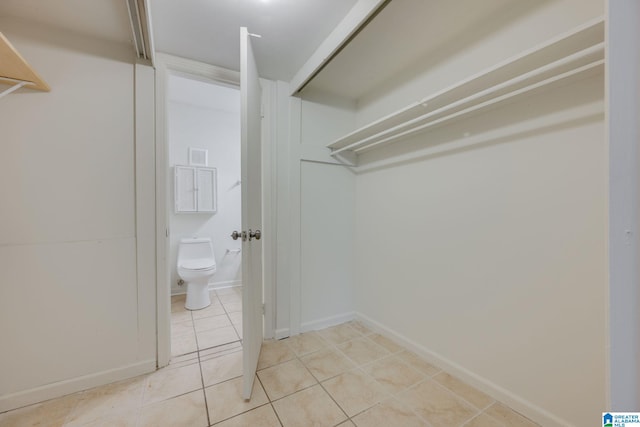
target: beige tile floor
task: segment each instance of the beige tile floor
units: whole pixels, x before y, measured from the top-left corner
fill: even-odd
[[[211,305],[203,310],[192,311],[184,309],[185,295],[177,295],[172,297],[171,312],[171,324],[172,356],[179,356],[240,341],[242,336],[242,295],[241,286],[211,291]]]
[[[375,334],[359,323],[352,322],[278,341],[266,341],[263,346],[251,401],[247,402],[241,399],[242,349],[238,339],[210,348],[198,348],[201,333],[230,327],[224,322],[215,320],[197,321],[220,315],[212,308],[210,317],[197,312],[177,315],[185,317],[178,322],[192,322],[196,343],[195,350],[174,357],[169,366],[151,374],[93,389],[1,414],[0,426],[43,426],[202,427],[213,425],[218,427],[269,426],[277,427],[368,426],[494,427],[499,426],[532,427],[537,425],[506,406],[432,365],[383,336]],[[225,297],[217,295],[219,305],[224,308],[225,299],[237,305],[232,292]],[[227,312],[232,328],[237,328],[239,317]],[[212,333],[206,336],[205,342],[216,342]],[[174,314],[183,312],[176,305]]]

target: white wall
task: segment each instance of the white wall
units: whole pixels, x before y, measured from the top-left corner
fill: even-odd
[[[168,136],[170,148],[170,165],[188,165],[188,147],[208,149],[209,167],[217,168],[217,212],[213,214],[180,214],[170,213],[170,260],[172,292],[185,292],[187,289],[177,287],[178,276],[176,271],[177,261],[177,251],[180,239],[185,237],[204,236],[212,238],[217,266],[217,271],[209,285],[215,287],[237,285],[241,283],[241,253],[228,251],[241,249],[241,242],[232,240],[230,235],[233,230],[240,230],[241,214],[240,157],[240,139],[239,90],[225,87],[222,90],[236,92],[236,112],[210,108],[200,105],[191,105],[170,100],[173,94],[169,93],[170,99],[168,103]],[[211,84],[193,80],[192,84],[200,85],[204,93]],[[173,177],[173,166],[169,174]],[[170,79],[170,92],[172,88]],[[173,186],[171,192],[173,198]]]
[[[325,147],[331,140],[345,133],[354,125],[354,104],[340,100],[324,98],[317,94],[302,100],[300,114],[300,152],[301,238],[300,325],[302,331],[315,329],[352,319],[353,302],[354,255],[353,251],[355,210],[355,174],[340,165],[322,163],[311,157],[306,157],[306,153],[318,147],[328,151]]]
[[[155,367],[155,314],[138,296],[149,292],[137,285],[134,154],[134,59],[130,46],[107,43],[15,20],[1,22],[3,32],[51,86],[50,94],[23,90],[0,100],[3,138],[0,147],[0,193],[3,199],[0,226],[0,339],[3,348],[0,369],[0,411],[82,388],[150,370]]]
[[[430,358],[511,404],[543,425],[588,425],[605,408],[606,278],[606,193],[603,109],[603,80],[602,75],[565,88],[557,88],[478,116],[405,142],[414,148],[423,147],[413,160],[372,169],[357,176],[356,249],[357,258],[356,311],[396,336],[409,341]],[[392,147],[385,154],[393,157]]]
[[[301,296],[300,300],[301,330],[312,330],[333,323],[340,323],[351,318],[353,310],[354,254],[353,254],[355,209],[354,202],[355,182],[353,174],[342,166],[317,163],[305,161],[301,163],[301,182],[302,186],[301,199]]]
[[[565,87],[554,87],[493,110],[362,155],[355,188],[355,310],[362,319],[408,345],[445,368],[544,425],[587,425],[607,407],[607,175],[604,130],[604,80],[601,74]],[[482,28],[473,28],[437,55],[422,59],[358,101],[353,127],[363,125],[604,13],[602,1],[558,0],[525,5],[516,3]],[[335,135],[322,129],[327,116],[315,111],[315,141],[330,142]],[[313,178],[320,182],[324,177],[319,173]]]
[[[278,338],[343,322],[353,317],[353,248],[355,177],[351,172],[338,165],[325,163],[332,161],[325,146],[332,139],[352,129],[355,118],[353,104],[326,99],[298,99],[287,96],[287,85],[277,82],[277,163],[278,167],[277,220],[278,246],[276,299],[277,303],[276,334]]]

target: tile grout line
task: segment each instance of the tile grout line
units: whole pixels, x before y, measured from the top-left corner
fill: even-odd
[[[266,392],[266,388],[264,386],[256,371],[256,379],[259,381],[260,385],[265,393],[266,398],[267,396],[268,403],[272,409],[281,427],[285,427],[279,415],[275,409],[273,402]]]
[[[195,319],[193,318],[193,314],[191,311],[192,325],[193,331],[195,336],[197,361],[200,373],[200,377],[202,386],[202,391],[204,399],[206,416],[207,420],[207,426],[211,425],[208,406],[206,391],[205,390],[204,379],[201,360],[198,339],[198,335],[195,328]]]
[[[351,371],[357,370],[378,384],[380,384],[376,379],[363,369],[364,366],[372,365],[382,360],[396,356],[405,350],[403,349],[397,352],[392,352],[376,342],[367,337],[369,334],[365,334],[349,325],[346,325],[361,336],[348,339],[342,342],[336,343],[324,338],[319,334],[319,338],[327,344],[327,348],[337,351],[341,355],[354,364],[354,367],[344,372],[325,379],[325,382]],[[381,348],[387,352],[383,357],[372,361],[360,364],[348,356],[348,355],[337,347],[346,342],[361,338],[365,338],[376,346]],[[336,405],[339,407],[348,419],[341,422],[350,421],[355,424],[352,417],[350,417],[342,407],[326,389],[321,381],[311,372],[298,354],[294,350],[294,354],[314,378]],[[398,397],[385,389],[384,392],[386,396],[385,400],[393,399],[400,401]],[[382,402],[382,400],[354,415],[354,417],[369,410]],[[418,415],[413,409],[409,407],[410,410],[416,417],[430,426],[431,424]],[[416,384],[419,384],[429,377],[425,374],[420,372],[416,369],[411,368],[407,363],[401,360],[402,363],[417,372],[427,377]],[[321,351],[322,349],[316,350]]]
[[[230,313],[225,306],[224,302],[220,299],[216,291],[216,295],[228,319],[236,334],[240,341],[241,342],[242,342],[242,338],[241,338],[235,325],[232,321],[229,313]],[[241,305],[242,303],[242,297],[241,299]],[[239,312],[242,313],[242,311]]]
[[[200,350],[199,348],[197,332],[195,332],[195,320],[194,323],[194,331],[196,335],[196,343],[198,347],[198,361],[200,369],[202,385],[203,394],[204,394],[206,414],[207,414],[207,420],[208,426],[213,426],[209,413],[208,402],[202,367],[201,351],[203,351],[230,344],[237,342],[241,342],[241,350],[242,348],[242,341],[233,341],[229,343],[226,343]],[[215,297],[222,307],[229,322],[232,326],[239,339],[239,336],[235,327],[232,322],[228,312],[222,301],[219,297],[215,290]],[[222,383],[234,380],[235,378],[220,382]],[[212,359],[207,360],[212,360],[221,355],[217,355]],[[243,413],[234,415],[234,417],[242,414]],[[221,420],[217,423],[225,421]],[[245,411],[244,413],[249,411]]]
[[[198,350],[198,362],[202,387],[203,397],[204,397],[205,409],[207,420],[207,425],[209,426],[212,424],[210,418],[209,412],[207,395],[204,380],[202,365],[200,358],[200,353]],[[197,336],[196,339],[197,341]]]
[[[334,398],[326,389],[322,383],[310,370],[302,360],[300,355],[294,350],[293,350],[289,344],[285,342],[285,345],[292,351],[299,362],[306,370],[317,382],[317,383],[322,389],[336,405],[343,413],[347,418],[336,425],[338,425],[347,421],[352,421],[350,416],[346,412],[346,411]],[[325,342],[330,345],[332,344],[325,340],[320,336],[319,339]],[[325,379],[326,382],[329,379]],[[319,351],[323,349],[317,350]]]

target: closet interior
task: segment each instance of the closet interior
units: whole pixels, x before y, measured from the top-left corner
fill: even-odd
[[[605,67],[605,26],[603,2],[515,2],[493,0],[486,2],[390,1],[295,95],[301,99],[295,112],[300,118],[294,144],[301,191],[302,323],[304,331],[305,311],[319,310],[304,301],[324,301],[313,290],[319,286],[336,301],[353,301],[354,316],[428,358],[543,425],[586,425],[606,403],[605,305],[601,301],[607,290],[606,217],[607,194],[604,79]],[[310,259],[321,252],[317,247],[326,247],[324,262],[353,280],[353,287],[344,287],[331,273],[315,269]],[[591,381],[577,396],[572,390],[587,371]],[[316,213],[325,204],[333,206],[323,218]],[[333,239],[314,230],[335,229]],[[338,309],[326,308],[325,317],[338,316]]]

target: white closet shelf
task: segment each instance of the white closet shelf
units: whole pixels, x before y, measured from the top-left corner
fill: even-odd
[[[336,140],[328,145],[332,156],[346,163],[357,163],[357,155],[381,145],[424,131],[433,126],[449,123],[471,113],[480,111],[499,103],[549,85],[583,77],[591,73],[601,72],[604,66],[604,18],[598,18],[494,66],[365,126]]]
[[[24,86],[33,89],[44,91],[50,91],[50,88],[19,53],[0,31],[0,83],[13,85],[10,88],[0,94],[0,96],[5,95]]]

